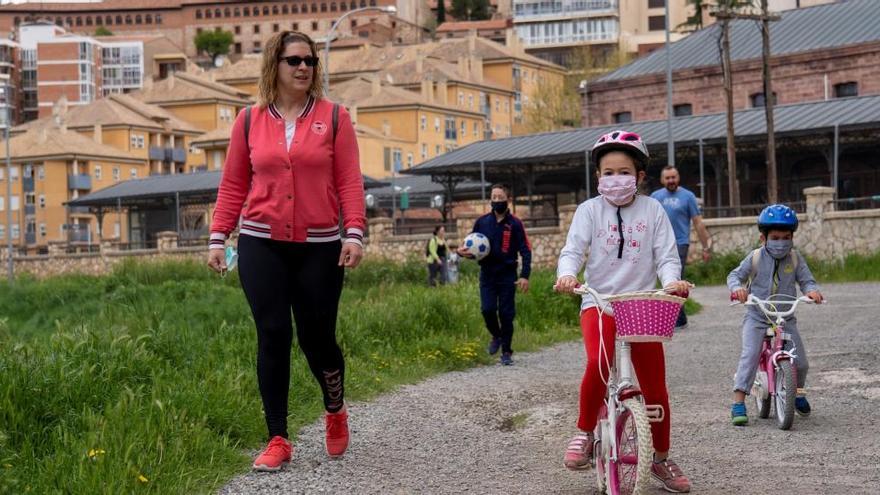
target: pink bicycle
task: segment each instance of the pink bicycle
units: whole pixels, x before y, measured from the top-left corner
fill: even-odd
[[[796,347],[786,348],[785,342],[790,341],[792,336],[784,331],[785,319],[795,313],[799,302],[811,303],[815,302],[806,296],[798,297],[781,294],[772,295],[769,299],[763,301],[750,293],[745,305],[758,307],[766,317],[770,325],[765,332],[756,375],[750,392],[755,404],[760,418],[768,418],[773,403],[778,427],[783,430],[789,430],[793,424],[797,386]],[[782,311],[776,306],[790,306],[788,310]]]
[[[662,422],[666,413],[662,406],[645,404],[641,392],[635,383],[631,358],[630,342],[666,341],[671,339],[679,309],[686,299],[669,294],[665,290],[635,292],[616,295],[602,295],[584,284],[573,291],[577,294],[590,294],[598,304],[600,315],[599,321],[600,347],[598,359],[600,374],[607,368],[608,377],[602,377],[607,386],[605,401],[599,413],[599,420],[594,432],[593,459],[599,492],[614,495],[645,492],[649,483],[653,449],[649,422]],[[614,315],[617,334],[614,361],[610,360],[601,335],[603,331],[601,313],[608,313]]]

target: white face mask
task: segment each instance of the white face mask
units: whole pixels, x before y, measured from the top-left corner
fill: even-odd
[[[610,202],[615,205],[620,206],[626,204],[632,200],[637,191],[636,177],[632,175],[604,175],[599,177],[598,192]]]

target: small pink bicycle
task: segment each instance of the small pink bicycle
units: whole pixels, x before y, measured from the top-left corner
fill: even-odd
[[[605,401],[599,412],[599,420],[594,432],[593,461],[600,493],[608,493],[612,495],[642,493],[646,490],[650,479],[650,464],[654,455],[649,422],[662,422],[666,414],[662,406],[645,404],[640,389],[635,385],[631,357],[630,342],[668,341],[672,336],[677,316],[685,298],[675,296],[664,290],[634,292],[616,295],[601,295],[585,284],[573,290],[577,294],[590,294],[598,304],[600,315],[599,321],[600,345],[598,360],[601,375],[603,367],[608,370],[607,380],[602,377],[607,386]],[[617,343],[614,362],[610,360],[603,344],[601,312],[612,314],[615,319]]]
[[[754,401],[760,418],[768,418],[773,403],[778,427],[783,430],[789,430],[793,424],[797,386],[796,347],[786,349],[785,342],[791,340],[790,334],[784,331],[785,319],[793,314],[800,302],[815,303],[807,296],[796,297],[783,294],[771,295],[769,299],[762,300],[749,293],[748,299],[744,304],[748,306],[757,306],[766,317],[770,325],[765,332],[756,375],[750,394]],[[788,310],[782,311],[777,306],[791,306]],[[732,305],[740,303],[735,301]]]

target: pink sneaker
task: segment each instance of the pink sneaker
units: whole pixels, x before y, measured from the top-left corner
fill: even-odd
[[[651,467],[651,472],[652,476],[663,484],[666,491],[674,493],[686,493],[690,492],[690,481],[683,473],[674,461],[667,459],[661,462],[652,462]]]
[[[326,435],[325,444],[328,455],[332,458],[337,458],[342,456],[346,451],[349,443],[350,435],[347,421],[348,417],[346,408],[344,406],[341,410],[335,413],[326,412],[325,417]]]
[[[272,472],[279,471],[282,467],[290,462],[292,454],[292,445],[288,440],[280,436],[276,436],[271,439],[266,448],[256,459],[253,464],[254,471],[261,471]]]
[[[593,434],[582,432],[574,436],[569,443],[564,458],[564,463],[565,467],[571,470],[576,470],[587,469],[591,467],[593,444]]]

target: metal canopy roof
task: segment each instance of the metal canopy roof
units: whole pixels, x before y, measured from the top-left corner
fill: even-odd
[[[666,145],[666,120],[658,120],[562,131],[476,142],[429,160],[403,172],[417,175],[472,174],[479,173],[480,161],[484,162],[486,169],[494,167],[514,168],[518,165],[530,165],[535,172],[564,169],[583,162],[585,153],[602,134],[621,128],[640,134],[653,153],[664,154]],[[837,124],[841,131],[880,127],[880,96],[865,96],[779,106],[775,107],[775,133],[777,137],[814,134],[828,132]],[[726,140],[726,113],[673,118],[673,136],[677,147],[695,146],[701,138],[705,144],[723,144]],[[734,118],[737,143],[761,141],[766,138],[765,116],[763,107],[735,112]]]
[[[872,42],[880,41],[880,0],[849,0],[834,3],[784,11],[779,21],[770,23],[771,54],[777,56]],[[717,42],[720,35],[720,24],[716,23],[671,44],[670,59],[673,71],[720,64]],[[730,22],[731,30],[731,57],[734,62],[743,60],[760,59],[762,55],[761,33],[753,20],[735,20]],[[632,78],[650,74],[660,74],[666,70],[665,47],[597,79],[599,83]]]
[[[157,175],[146,178],[123,181],[111,186],[70,201],[65,204],[72,207],[112,208],[119,207],[146,206],[161,207],[173,203],[177,194],[181,205],[192,204],[207,204],[215,201],[222,174],[222,171],[206,171],[188,174]],[[364,176],[364,182],[374,187],[385,185],[383,182]]]

